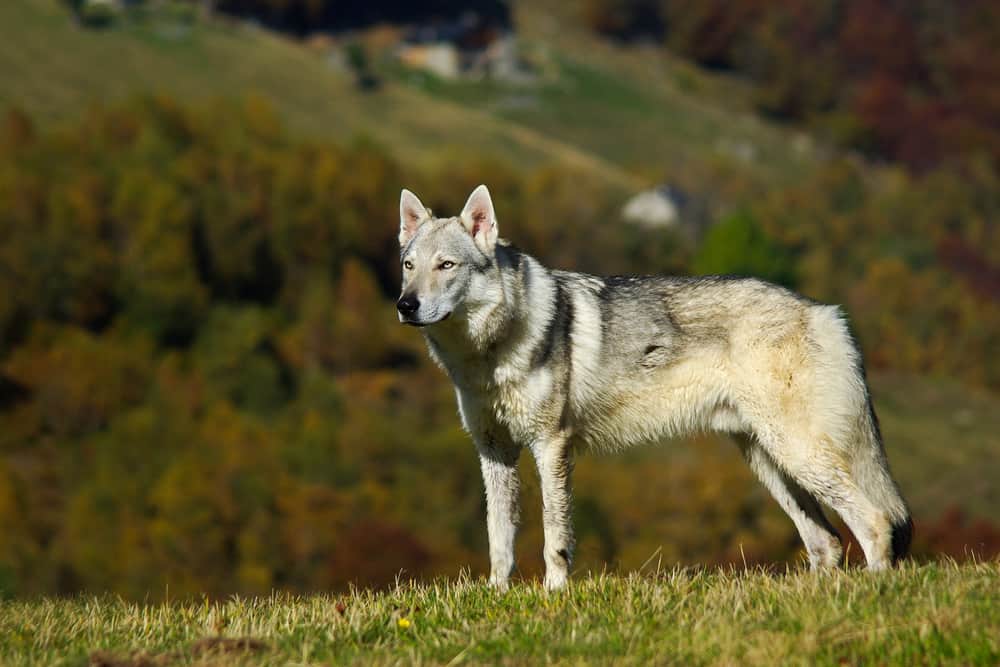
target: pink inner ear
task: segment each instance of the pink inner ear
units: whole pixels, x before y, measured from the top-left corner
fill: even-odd
[[[423,218],[419,211],[411,207],[407,207],[403,212],[403,229],[408,236],[414,234]]]
[[[477,236],[482,231],[488,230],[490,223],[485,212],[483,211],[477,211],[472,215],[473,219],[472,236]]]

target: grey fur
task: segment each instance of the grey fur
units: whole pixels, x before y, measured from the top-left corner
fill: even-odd
[[[858,351],[839,311],[755,278],[635,276],[600,277],[550,269],[498,238],[494,206],[485,187],[479,186],[457,218],[434,218],[408,190],[402,195],[400,239],[404,298],[420,301],[412,313],[401,300],[400,320],[421,327],[431,354],[454,382],[463,424],[477,445],[486,489],[493,584],[505,587],[513,565],[513,543],[517,520],[517,457],[524,448],[533,453],[541,479],[547,587],[558,588],[566,584],[573,551],[570,478],[574,451],[586,447],[618,448],[708,428],[733,434],[749,464],[799,529],[814,568],[834,566],[841,558],[840,540],[820,510],[820,501],[840,513],[857,537],[873,570],[885,567],[901,556],[909,540],[910,514],[889,471]]]

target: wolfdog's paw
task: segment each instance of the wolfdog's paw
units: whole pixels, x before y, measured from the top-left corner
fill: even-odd
[[[506,577],[502,577],[494,575],[491,575],[488,581],[489,586],[499,592],[506,592],[509,588],[509,579]]]
[[[555,591],[564,589],[568,583],[568,574],[564,571],[547,571],[544,580],[544,586],[547,591]]]
[[[892,569],[892,562],[887,558],[880,558],[878,559],[874,559],[867,563],[866,571],[873,572],[886,572]]]
[[[821,571],[837,568],[843,560],[843,549],[839,537],[825,532],[811,537],[806,544],[811,571]]]

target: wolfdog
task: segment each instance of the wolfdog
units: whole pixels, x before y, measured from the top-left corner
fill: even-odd
[[[891,476],[865,378],[861,356],[838,307],[818,303],[760,279],[735,277],[597,276],[549,269],[498,237],[498,225],[489,191],[482,185],[475,189],[458,217],[435,218],[413,193],[403,189],[400,202],[402,292],[397,304],[399,321],[421,328],[431,355],[454,382],[461,420],[477,447],[485,488],[492,585],[505,589],[514,566],[514,543],[518,514],[517,460],[523,448],[532,452],[539,473],[543,504],[545,587],[555,590],[566,585],[573,552],[570,478],[574,451],[590,446],[615,449],[695,431],[712,430],[733,434],[748,464],[794,523],[804,543],[812,569],[835,567],[842,558],[841,540],[824,515],[820,502],[837,511],[861,544],[869,569],[884,569],[907,553],[913,527],[908,508]]]

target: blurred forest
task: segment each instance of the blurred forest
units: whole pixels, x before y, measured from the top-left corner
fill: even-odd
[[[70,124],[46,126],[29,111],[11,107],[0,118],[0,521],[0,590],[7,594],[111,590],[131,597],[341,589],[351,584],[384,585],[396,578],[485,570],[484,503],[475,452],[459,427],[450,383],[428,360],[419,335],[398,325],[392,303],[398,291],[397,203],[404,185],[441,214],[457,211],[474,185],[486,181],[497,204],[502,234],[552,266],[601,273],[748,273],[774,280],[822,301],[844,304],[874,374],[944,378],[990,397],[1000,390],[1000,191],[996,56],[980,51],[1000,24],[989,3],[964,2],[942,26],[972,26],[960,45],[945,31],[927,47],[850,33],[872,24],[850,12],[883,10],[900,21],[914,16],[905,3],[772,3],[714,3],[592,2],[586,6],[593,28],[634,40],[643,11],[656,16],[668,46],[702,64],[737,68],[759,82],[762,108],[816,127],[851,127],[844,140],[896,163],[878,166],[838,154],[799,182],[730,201],[703,235],[622,223],[620,194],[594,175],[556,166],[522,167],[495,153],[468,152],[420,164],[372,138],[340,143],[291,133],[268,101],[256,96],[195,105],[160,95],[89,108]],[[705,436],[667,459],[642,451],[580,463],[576,511],[581,567],[793,561],[800,553],[794,530],[725,441]],[[954,514],[918,518],[917,552],[966,556],[970,542],[986,553],[1000,553],[1000,528]],[[522,574],[538,572],[541,539],[535,487],[527,481]],[[888,115],[883,78],[867,79],[866,57],[897,79],[906,103]],[[843,54],[881,44],[903,61],[882,63],[887,54]],[[773,57],[782,65],[760,71],[743,64]],[[823,23],[835,6],[846,23]],[[914,153],[907,146],[914,136],[927,138]],[[919,121],[940,112],[948,122]]]
[[[981,152],[1000,159],[1000,91],[1000,61],[995,52],[1000,39],[1000,4],[988,0],[623,0],[585,0],[586,23],[599,32],[623,40],[659,40],[671,50],[704,66],[738,71],[756,83],[756,104],[763,112],[786,119],[805,121],[812,129],[854,147],[922,170],[937,165],[958,153]]]
[[[703,66],[740,72],[756,84],[756,105],[764,114],[805,123],[814,131],[861,150],[920,169],[930,169],[958,153],[981,152],[1000,159],[1000,92],[1000,59],[995,56],[1000,39],[1000,5],[988,0],[637,0],[584,0],[579,11],[586,25],[601,34],[621,40],[661,43],[677,54]],[[511,24],[511,7],[500,0],[465,2],[442,0],[418,4],[388,0],[358,3],[335,0],[212,0],[211,5],[220,12],[256,19],[273,28],[300,34],[388,23],[441,22],[469,12],[500,29]]]

